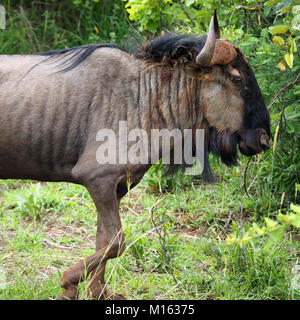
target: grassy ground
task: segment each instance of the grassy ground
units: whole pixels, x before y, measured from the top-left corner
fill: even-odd
[[[300,299],[300,292],[290,285],[293,277],[292,268],[298,262],[300,249],[299,236],[295,230],[288,230],[281,241],[274,244],[269,250],[265,250],[261,238],[242,248],[235,246],[229,246],[224,242],[227,235],[241,227],[260,219],[260,210],[267,210],[257,202],[255,207],[251,193],[241,199],[240,176],[242,168],[227,169],[222,166],[217,174],[222,174],[222,179],[214,185],[203,185],[200,180],[177,182],[178,186],[168,193],[158,193],[157,188],[160,184],[156,174],[152,171],[143,180],[140,185],[131,191],[122,201],[120,210],[127,241],[127,249],[121,258],[108,262],[107,275],[110,289],[122,294],[129,299]],[[60,183],[41,183],[9,180],[0,182],[0,266],[6,279],[6,288],[0,289],[0,299],[57,299],[61,293],[60,278],[63,270],[81,258],[93,253],[96,227],[96,213],[91,198],[84,188],[76,185]],[[87,299],[85,282],[79,286],[79,299]]]

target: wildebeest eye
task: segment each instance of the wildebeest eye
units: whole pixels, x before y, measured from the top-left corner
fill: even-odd
[[[232,82],[237,84],[241,83],[242,79],[238,77],[232,77],[231,80]]]

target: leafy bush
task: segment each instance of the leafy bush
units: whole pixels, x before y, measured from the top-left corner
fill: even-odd
[[[291,212],[285,215],[280,213],[278,215],[278,221],[275,221],[269,218],[264,219],[266,225],[259,227],[255,222],[241,237],[237,231],[230,236],[227,237],[226,241],[229,245],[233,244],[237,244],[240,246],[246,245],[257,238],[262,237],[268,236],[269,238],[264,247],[265,250],[269,250],[271,246],[281,241],[283,234],[284,230],[291,226],[295,228],[300,228],[300,206],[295,205],[291,204]]]

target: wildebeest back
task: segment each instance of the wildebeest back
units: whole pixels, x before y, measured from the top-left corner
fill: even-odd
[[[135,122],[138,101],[135,96],[136,88],[132,88],[133,80],[138,77],[138,70],[137,65],[132,63],[130,55],[118,49],[102,48],[97,50],[85,61],[75,68],[66,72],[60,72],[61,67],[64,63],[64,59],[59,56],[50,58],[38,55],[23,55],[1,56],[0,73],[0,178],[27,178],[52,181],[71,181],[71,171],[84,149],[88,139],[96,141],[96,132],[102,128],[115,128],[120,120]]]

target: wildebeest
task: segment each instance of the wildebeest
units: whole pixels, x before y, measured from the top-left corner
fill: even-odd
[[[249,156],[263,151],[269,147],[270,130],[269,117],[262,95],[253,72],[241,50],[229,41],[221,39],[216,13],[213,14],[208,35],[202,37],[168,34],[154,39],[134,53],[129,53],[112,44],[98,45],[89,45],[32,55],[1,55],[0,62],[0,178],[34,179],[41,181],[62,181],[80,184],[86,187],[94,201],[98,214],[96,241],[96,253],[68,268],[62,275],[61,286],[65,289],[61,298],[76,299],[78,283],[91,273],[88,291],[93,298],[122,298],[116,294],[109,294],[106,289],[104,276],[107,259],[115,258],[125,252],[124,236],[118,211],[120,200],[128,191],[128,176],[132,187],[137,185],[151,164],[99,164],[95,156],[99,143],[96,138],[99,129],[106,128],[116,130],[120,121],[127,121],[128,129],[142,128],[150,135],[153,128],[205,129],[205,153],[211,152],[219,156],[226,165],[237,164],[237,146],[243,155]]]

